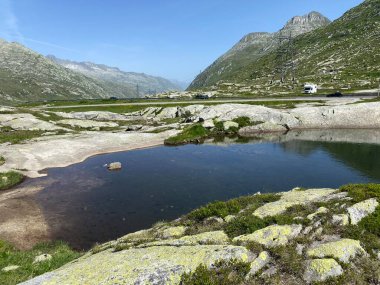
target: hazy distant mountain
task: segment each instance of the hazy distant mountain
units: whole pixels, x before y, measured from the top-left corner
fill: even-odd
[[[103,98],[107,97],[106,91],[100,83],[95,80],[65,68],[47,59],[43,56],[25,47],[18,43],[11,43],[4,40],[0,39],[0,102],[14,104],[21,102],[29,101],[59,99]]]
[[[234,46],[226,53],[218,59],[197,77],[191,84],[189,88],[192,89],[210,86],[221,80],[228,79],[230,75],[243,69],[250,64],[254,62],[264,55],[272,51],[279,46],[279,37],[284,36],[289,36],[294,37],[328,25],[331,21],[319,13],[317,12],[312,12],[306,15],[294,17],[286,23],[286,25],[279,31],[275,33],[259,32],[251,33],[245,36]]]
[[[129,97],[141,97],[147,94],[156,92],[158,93],[173,90],[184,90],[179,85],[161,77],[152,76],[143,73],[127,72],[122,71],[118,68],[90,62],[78,62],[60,59],[50,55],[47,58],[60,65],[73,71],[81,73],[98,81],[107,92],[111,96],[122,98]]]

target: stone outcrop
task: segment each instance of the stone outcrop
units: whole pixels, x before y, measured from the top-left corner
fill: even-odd
[[[180,279],[182,274],[194,270],[200,265],[211,267],[217,262],[222,260],[226,261],[233,260],[248,262],[250,253],[246,248],[240,246],[222,245],[198,245],[194,246],[183,246],[179,247],[171,246],[160,246],[145,248],[136,248],[115,252],[108,250],[92,255],[84,257],[53,272],[45,274],[22,284],[24,285],[53,284],[57,285],[68,284],[145,284],[179,284]]]
[[[347,210],[349,214],[351,222],[351,224],[355,225],[357,224],[364,218],[375,211],[379,204],[376,199],[372,198],[361,202],[354,205],[348,208]]]
[[[348,263],[350,260],[358,255],[366,254],[365,250],[360,246],[360,241],[349,239],[341,239],[341,240],[325,243],[316,246],[311,248],[307,251],[307,255],[310,257],[324,258],[325,257],[333,257],[341,262]]]
[[[333,259],[314,259],[309,262],[307,266],[307,269],[304,275],[304,280],[309,283],[316,282],[321,282],[327,280],[328,278],[335,277],[339,276],[343,274],[343,270],[339,263],[337,262]]]
[[[64,130],[64,128],[55,125],[55,124],[38,119],[31,114],[25,113],[26,114],[19,113],[17,114],[0,114],[0,127],[9,127],[15,130],[19,130],[40,131],[47,131]]]
[[[82,120],[76,119],[63,119],[65,120],[61,120],[57,121],[58,124],[67,125],[72,127],[87,128],[85,129],[94,128],[115,128],[120,126],[117,123],[113,122],[101,122],[92,120],[80,119]]]
[[[301,191],[297,189],[287,192],[283,193],[280,200],[266,204],[254,211],[254,215],[261,218],[269,216],[274,216],[285,212],[289,208],[296,205],[302,205],[314,202],[321,201],[325,199],[330,195],[331,195],[338,191],[334,189],[310,189],[305,191]]]
[[[258,230],[251,234],[239,236],[233,239],[234,242],[245,243],[249,242],[253,242],[261,244],[269,248],[278,246],[285,245],[292,239],[296,237],[301,233],[302,229],[302,225],[282,225],[284,226],[276,225],[272,225],[262,229]]]

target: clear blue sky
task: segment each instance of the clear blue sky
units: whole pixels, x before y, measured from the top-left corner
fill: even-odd
[[[333,20],[339,17],[347,10],[363,2],[363,0],[188,0],[0,0],[0,37],[12,41],[17,41],[45,55],[53,54],[61,58],[79,61],[91,61],[118,67],[126,71],[136,71],[190,82],[194,77],[247,33],[259,31],[277,32],[293,15],[302,15],[314,10],[318,11]]]

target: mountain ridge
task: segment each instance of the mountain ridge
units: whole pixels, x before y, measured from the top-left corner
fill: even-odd
[[[197,88],[216,83],[219,76],[214,75],[222,74],[227,70],[235,71],[234,65],[239,67],[245,65],[245,63],[251,60],[256,60],[279,45],[277,38],[283,35],[295,37],[331,23],[330,20],[318,12],[313,11],[303,16],[294,16],[278,31],[273,33],[265,32],[254,32],[246,35],[228,51],[222,55],[199,75],[197,77],[190,85],[189,89]]]

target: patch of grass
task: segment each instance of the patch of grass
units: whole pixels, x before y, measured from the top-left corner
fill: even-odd
[[[241,128],[252,125],[251,121],[249,117],[240,117],[233,120],[233,121],[239,124],[240,129]]]
[[[342,188],[339,189],[344,192],[348,192],[348,195],[352,198],[354,202],[360,202],[364,200],[372,198],[376,198],[379,199],[380,197],[380,184],[351,184],[340,187]]]
[[[0,173],[0,190],[6,190],[11,188],[16,185],[20,183],[24,180],[24,176],[20,173],[12,171],[4,173]]]
[[[218,201],[208,204],[193,211],[188,214],[185,218],[199,222],[209,217],[215,216],[223,218],[229,215],[233,215],[244,209],[249,205],[250,209],[259,207],[266,203],[276,201],[280,199],[280,196],[273,194],[263,194],[259,195],[247,196],[237,198],[227,201]]]
[[[5,164],[5,158],[2,156],[0,156],[0,166],[4,164]]]
[[[18,269],[7,272],[0,271],[0,283],[10,285],[19,283],[58,268],[67,263],[79,257],[82,254],[72,250],[67,244],[60,242],[39,244],[32,249],[27,251],[21,251],[16,249],[4,241],[0,241],[0,268],[12,265],[20,266]],[[48,261],[33,264],[34,258],[42,254],[50,254],[53,258]]]
[[[244,280],[250,269],[250,264],[242,262],[234,261],[229,261],[227,262],[218,262],[213,269],[209,269],[203,265],[198,266],[196,270],[192,273],[184,274],[181,279],[181,284],[184,285],[234,285],[243,284]]]
[[[189,127],[185,128],[182,132],[175,136],[169,138],[165,140],[165,144],[168,145],[176,145],[189,143],[194,142],[200,142],[204,139],[209,135],[209,131],[201,125],[200,124],[196,124]]]
[[[39,137],[44,133],[43,131],[39,131],[21,130],[14,130],[8,127],[2,127],[4,128],[0,128],[0,144],[8,142],[12,144],[16,144],[24,141]]]

